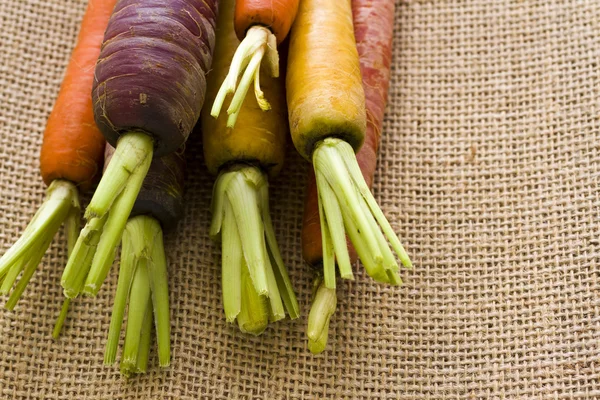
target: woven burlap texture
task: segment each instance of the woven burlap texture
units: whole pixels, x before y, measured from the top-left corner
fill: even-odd
[[[49,336],[62,299],[59,282],[65,259],[65,240],[56,240],[14,312],[0,311],[0,399],[360,399],[600,399],[600,71],[600,1],[500,0],[397,1],[392,84],[374,193],[414,260],[415,270],[401,273],[406,285],[397,289],[374,283],[357,267],[355,281],[341,284],[327,352],[315,357],[307,351],[304,334],[313,274],[303,263],[299,243],[306,165],[290,147],[286,170],[272,182],[272,216],[284,257],[292,276],[304,317],[272,325],[260,338],[246,336],[225,322],[220,299],[220,249],[208,239],[212,178],[204,168],[198,135],[191,137],[185,219],[167,240],[172,306],[172,367],[159,371],[154,354],[150,373],[126,382],[116,368],[101,365],[117,274],[115,267],[97,298],[82,298],[73,308],[62,337],[56,342]],[[45,188],[39,176],[38,153],[45,121],[54,101],[85,7],[85,0],[1,0],[0,11],[0,250],[6,250],[16,239],[42,201]]]

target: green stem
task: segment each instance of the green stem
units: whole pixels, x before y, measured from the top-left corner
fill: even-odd
[[[266,175],[256,167],[237,165],[220,174],[215,183],[211,208],[213,217],[210,232],[211,238],[222,241],[222,271],[223,303],[226,317],[229,322],[237,320],[242,330],[257,333],[262,332],[265,312],[271,316],[271,321],[282,319],[287,311],[291,318],[297,318],[299,314],[299,307],[276,241],[268,204],[268,183]],[[253,285],[252,291],[245,287],[249,283]]]
[[[81,209],[78,197],[76,197],[74,203],[76,206],[72,208],[70,213],[69,213],[65,222],[65,229],[67,241],[68,256],[71,255],[75,246],[80,230]],[[71,299],[65,297],[58,317],[53,328],[52,336],[55,340],[59,337],[66,319],[70,305]]]
[[[12,311],[23,294],[26,287],[31,279],[43,257],[45,252],[53,238],[49,236],[41,246],[37,247],[35,253],[31,253],[24,270],[21,278],[14,289],[6,303],[5,308]]]
[[[318,200],[319,214],[322,238],[323,264],[323,270],[325,286],[334,290],[336,286],[335,271],[335,254],[332,240],[327,221],[325,218],[322,196],[318,196]]]
[[[252,56],[245,71],[242,76],[240,83],[232,99],[229,108],[226,110],[229,116],[227,122],[227,127],[232,128],[234,127],[246,95],[251,85],[257,74],[260,74],[260,65],[265,52],[264,48],[259,48]],[[259,93],[255,93],[259,106],[262,104],[263,111],[267,111],[271,109],[270,105],[264,98],[260,99],[262,91]],[[264,107],[266,103],[266,110]]]
[[[337,238],[338,247],[334,245],[335,257],[339,265],[341,259],[340,271],[343,278],[348,277],[349,268],[345,258],[346,250],[341,250],[342,244],[341,238],[348,235],[369,275],[377,280],[397,284],[402,283],[398,273],[398,265],[389,247],[388,240],[404,265],[410,267],[411,263],[399,240],[376,203],[362,175],[352,147],[344,141],[336,138],[327,138],[316,145],[313,155],[313,163],[317,180],[319,199],[322,203],[320,211],[322,222],[329,230],[332,238]],[[339,222],[339,211],[343,220],[343,228]]]
[[[346,166],[358,191],[365,199],[371,211],[380,225],[383,231],[403,265],[408,268],[412,268],[412,263],[405,249],[378,205],[363,177],[354,152],[352,148],[344,142],[334,144]]]
[[[314,354],[320,353],[325,349],[327,342],[330,320],[336,309],[337,299],[335,289],[328,288],[322,283],[317,283],[318,287],[315,295],[312,304],[308,319],[308,326],[307,333],[309,350]]]
[[[106,169],[85,214],[87,222],[78,238],[63,274],[61,282],[66,296],[72,298],[77,296],[83,290],[86,294],[96,295],[106,277],[114,259],[115,251],[124,229],[126,222],[151,163],[153,154],[153,141],[147,134],[136,132],[123,135],[119,140],[117,146],[109,164]]]
[[[110,211],[94,256],[93,261],[84,286],[83,291],[86,295],[96,296],[107,275],[113,263],[117,246],[120,240],[129,216],[142,186],[150,164],[151,159],[147,159],[143,165],[131,175],[128,184],[113,204]]]
[[[2,283],[0,287],[0,295],[7,295],[10,291],[19,275],[24,269],[27,261],[25,257],[22,257],[16,261],[7,272]]]
[[[267,262],[268,258],[264,250],[264,232],[257,197],[256,188],[259,184],[252,178],[260,178],[261,173],[250,175],[243,172],[256,171],[255,167],[250,169],[245,168],[231,172],[236,175],[231,181],[228,187],[224,188],[236,221],[236,225],[240,236],[244,257],[249,269],[253,284],[258,294],[267,296],[269,292],[266,274]]]
[[[67,316],[71,300],[72,299],[66,298],[65,298],[62,305],[61,310],[53,328],[52,336],[54,339],[58,339]]]
[[[319,195],[323,211],[320,215],[327,215],[325,225],[332,242],[336,261],[342,278],[347,279],[354,279],[347,245],[346,236],[344,233],[344,222],[341,209],[334,192],[321,172],[315,175],[320,188]],[[325,275],[325,283],[328,288],[335,288],[335,269],[332,268],[332,276]]]
[[[149,312],[151,320],[153,310],[157,339],[159,365],[166,368],[170,363],[170,325],[167,265],[164,249],[162,229],[158,221],[152,217],[143,215],[130,218],[127,223],[122,238],[121,262],[115,298],[104,358],[104,364],[112,364],[115,360],[126,305],[129,298],[128,320],[125,345],[121,367],[124,374],[140,372],[140,367],[147,363],[147,350],[144,346],[149,345],[149,329],[145,324],[149,321],[143,316]],[[153,306],[149,306],[148,298]]]
[[[96,249],[101,238],[103,228],[108,216],[107,214],[100,218],[92,218],[83,228],[67,261],[67,263],[62,275],[61,282],[64,294],[68,298],[74,298],[78,296],[82,289],[93,260]]]
[[[134,172],[140,169],[147,169],[153,156],[153,148],[154,144],[152,138],[145,133],[137,132],[132,132],[124,135],[119,138],[115,151],[90,202],[85,213],[85,219],[89,221],[92,217],[101,217],[110,210],[112,204],[118,196],[125,188]]]
[[[237,317],[238,326],[242,332],[254,335],[259,335],[265,330],[269,320],[269,308],[266,297],[258,294],[252,283],[247,265],[244,261],[242,265],[241,282],[242,293],[241,310]]]
[[[27,262],[19,259],[28,260],[39,251],[39,246],[47,242],[49,247],[50,240],[54,237],[60,226],[66,218],[70,210],[78,205],[78,194],[77,189],[73,183],[63,180],[57,179],[52,182],[48,188],[46,198],[17,242],[0,258],[0,276],[4,276],[16,263]],[[47,249],[47,247],[42,250],[43,254]]]
[[[267,246],[267,250],[270,258],[271,264],[277,267],[274,271],[275,277],[279,291],[285,305],[287,312],[291,319],[295,319],[299,317],[299,307],[296,296],[278,246],[270,214],[269,202],[268,183],[265,178],[265,184],[261,185],[258,192],[259,206],[262,211],[262,216]]]
[[[211,110],[211,114],[214,118],[218,117],[228,94],[235,93],[228,110],[228,126],[232,128],[235,124],[240,108],[253,81],[255,96],[260,107],[263,111],[267,111],[271,108],[260,87],[260,69],[264,59],[272,77],[279,77],[279,57],[277,51],[276,37],[267,27],[255,26],[248,30],[245,38],[240,44],[233,57],[229,71],[216,97]],[[239,86],[237,84],[237,79],[242,76]]]
[[[148,307],[145,314],[140,334],[140,340],[137,359],[136,364],[136,373],[146,373],[148,364],[150,348],[151,344],[152,324],[153,316],[151,307]]]
[[[146,228],[145,232],[151,236],[148,239],[148,243],[152,243],[151,257],[148,265],[156,330],[159,364],[162,368],[170,366],[170,325],[169,294],[167,264],[165,254],[162,229],[158,221],[153,218],[146,216],[142,216],[146,221]]]
[[[104,363],[109,365],[115,362],[123,319],[131,285],[136,266],[136,258],[134,252],[136,250],[134,244],[135,237],[132,237],[131,230],[127,226],[122,237],[121,258],[116,292],[114,300],[107,342],[105,348]]]
[[[128,376],[136,372],[136,368],[140,343],[141,333],[147,308],[151,300],[150,285],[147,264],[147,260],[142,257],[138,262],[133,278],[130,291],[128,319],[123,353],[120,367],[123,374]]]
[[[226,320],[231,323],[235,321],[241,309],[241,296],[242,298],[241,278],[242,264],[244,263],[241,242],[235,223],[235,219],[229,201],[225,198],[225,205],[222,218],[223,222],[223,231],[228,233],[222,236],[222,290],[223,304]],[[217,219],[216,213],[213,218]]]

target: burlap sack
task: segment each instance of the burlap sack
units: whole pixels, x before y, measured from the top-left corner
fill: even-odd
[[[306,350],[304,333],[313,273],[302,263],[299,237],[306,166],[291,149],[283,176],[272,182],[272,212],[283,255],[291,272],[304,318],[274,324],[259,338],[245,336],[224,321],[220,297],[220,251],[207,237],[212,179],[204,169],[198,137],[192,137],[186,216],[177,233],[167,239],[172,305],[173,366],[167,371],[158,370],[153,354],[149,374],[125,382],[115,368],[101,365],[116,279],[116,268],[96,299],[82,298],[73,308],[62,338],[55,342],[49,335],[60,306],[59,280],[65,261],[64,240],[56,240],[15,312],[0,311],[0,398],[5,399],[314,399],[318,398],[415,399],[600,399],[600,101],[600,1],[512,0],[397,1],[393,80],[374,192],[416,263],[414,271],[401,273],[407,284],[397,289],[373,283],[359,267],[355,282],[340,284],[338,311],[331,325],[329,350],[315,357]],[[38,152],[46,119],[55,98],[86,5],[84,0],[1,0],[0,11],[0,250],[6,249],[16,239],[40,203],[45,189],[38,174]]]

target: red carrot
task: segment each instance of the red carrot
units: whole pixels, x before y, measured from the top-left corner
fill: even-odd
[[[0,280],[4,279],[0,292],[7,294],[22,270],[23,274],[5,306],[12,310],[22,293],[53,238],[64,221],[66,226],[69,252],[72,248],[76,237],[80,214],[78,187],[84,190],[88,188],[99,175],[102,165],[104,146],[105,142],[94,121],[91,95],[94,73],[94,66],[98,57],[104,32],[116,0],[90,1],[82,21],[77,43],[73,51],[59,93],[45,129],[40,159],[41,176],[48,187],[46,199],[21,237],[12,248],[8,250],[0,260]],[[54,335],[58,334],[68,306],[68,301],[64,304]]]
[[[299,4],[299,0],[237,0],[235,5],[234,26],[236,34],[241,43],[234,54],[229,71],[215,98],[211,113],[214,118],[218,117],[224,102],[228,94],[234,94],[227,112],[229,116],[226,126],[233,128],[237,119],[238,115],[250,86],[254,81],[254,91],[259,108],[267,112],[271,107],[260,87],[260,71],[263,57],[266,57],[266,62],[271,76],[275,78],[279,77],[279,56],[277,52],[277,46],[285,40],[295,19]],[[241,76],[239,87],[237,82]]]

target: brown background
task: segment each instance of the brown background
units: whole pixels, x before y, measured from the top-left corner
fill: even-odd
[[[54,342],[49,335],[60,305],[59,279],[65,261],[64,242],[56,240],[15,312],[0,311],[0,398],[5,399],[165,399],[226,398],[507,399],[600,399],[600,118],[600,1],[520,0],[431,1],[397,1],[393,80],[374,193],[415,261],[416,269],[402,274],[406,284],[398,289],[372,283],[358,267],[355,282],[341,285],[338,311],[332,323],[329,349],[319,357],[308,354],[304,334],[312,273],[301,261],[299,235],[306,164],[290,148],[287,169],[272,184],[272,212],[280,244],[302,306],[303,319],[275,324],[261,338],[246,337],[224,321],[220,300],[219,249],[207,239],[212,178],[204,169],[198,137],[191,137],[190,176],[186,199],[186,218],[167,240],[172,303],[173,363],[167,372],[154,367],[148,374],[128,382],[120,377],[116,368],[101,365],[117,269],[113,269],[98,298],[81,300],[74,308],[62,338]],[[45,189],[38,174],[38,152],[45,120],[54,102],[85,6],[84,0],[1,0],[0,7],[0,249],[6,249],[15,240],[41,202]]]

